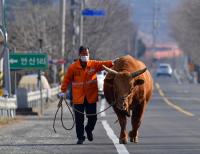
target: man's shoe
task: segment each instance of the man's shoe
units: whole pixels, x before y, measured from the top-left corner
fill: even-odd
[[[87,136],[87,137],[89,141],[93,141],[93,136],[92,132],[88,131],[87,131],[86,127],[85,129]]]
[[[77,144],[83,144],[83,143],[85,140],[85,136],[82,137],[84,138],[78,139]]]
[[[83,144],[84,140],[79,140],[78,139],[77,144]]]

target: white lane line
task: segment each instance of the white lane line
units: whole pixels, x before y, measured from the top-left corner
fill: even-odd
[[[121,154],[129,154],[129,153],[126,148],[123,144],[119,144],[119,140],[116,135],[115,135],[113,131],[105,119],[104,121],[103,119],[102,124],[103,126],[106,131],[106,132],[109,137],[113,142],[115,147],[116,148],[118,153]]]
[[[103,111],[105,108],[105,104],[106,100],[104,99],[102,99],[101,102],[100,111]],[[101,113],[100,114],[101,117],[105,117],[106,115],[105,111]]]
[[[113,142],[116,149],[118,153],[119,154],[129,154],[128,150],[126,148],[123,144],[119,144],[119,140],[118,138],[114,133],[112,129],[106,120],[102,120],[102,124],[104,128],[105,129],[108,136],[112,141]],[[104,110],[105,108],[106,101],[107,100],[103,99],[101,101],[100,111]],[[105,117],[106,116],[106,112],[102,112],[100,115],[101,117]]]

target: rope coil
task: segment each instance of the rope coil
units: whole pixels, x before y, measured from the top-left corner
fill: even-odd
[[[53,126],[54,132],[56,133],[55,125],[55,121],[57,116],[57,114],[60,108],[61,108],[61,120],[60,118],[62,125],[62,127],[66,130],[72,130],[75,124],[74,114],[73,113],[69,105],[66,100],[67,99],[61,98],[60,99],[58,105],[58,107],[54,117]],[[64,123],[63,122],[63,105],[62,104],[63,100],[64,100],[70,112],[72,117],[73,123],[71,127],[72,128],[69,128],[65,127]]]
[[[106,111],[108,109],[114,105],[112,104],[108,106],[108,107],[101,111],[95,114],[88,114],[81,112],[73,107],[74,106],[70,106],[67,102],[66,99],[61,97],[58,104],[58,107],[55,114],[53,124],[53,128],[55,133],[56,133],[55,124],[56,119],[57,115],[58,112],[61,107],[61,120],[60,118],[62,125],[62,127],[66,130],[72,130],[75,124],[75,120],[74,115],[73,111],[78,112],[78,113],[88,116],[92,116],[97,115],[101,113]],[[64,100],[67,106],[69,111],[70,111],[72,117],[73,123],[71,127],[72,128],[68,128],[64,125],[63,120],[63,106],[62,104],[63,100]],[[73,110],[72,112],[72,108]]]

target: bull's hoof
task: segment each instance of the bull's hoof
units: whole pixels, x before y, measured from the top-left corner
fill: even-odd
[[[130,138],[130,142],[138,143],[139,141],[138,137],[133,137],[135,138]]]
[[[138,143],[139,142],[138,133],[137,134],[134,138],[133,136],[134,136],[132,131],[129,132],[130,142]]]
[[[127,144],[128,142],[128,140],[126,139],[119,139],[119,144]]]

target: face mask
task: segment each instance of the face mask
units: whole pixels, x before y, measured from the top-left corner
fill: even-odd
[[[81,61],[85,62],[89,61],[89,56],[80,56]]]

